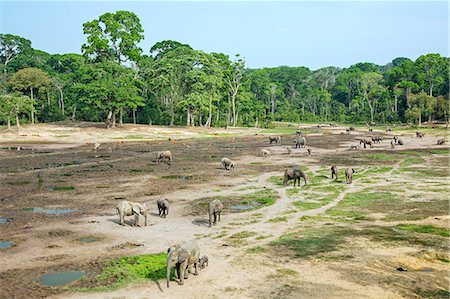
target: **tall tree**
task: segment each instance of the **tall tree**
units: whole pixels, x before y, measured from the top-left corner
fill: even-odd
[[[31,42],[27,39],[23,38],[19,36],[8,34],[0,34],[0,58],[3,63],[3,70],[6,75],[7,71],[7,67],[10,62],[14,59],[21,53],[25,53],[26,54],[30,52],[31,48]]]
[[[35,113],[34,104],[34,99],[35,91],[43,88],[47,88],[50,83],[50,78],[46,73],[41,70],[37,68],[26,68],[20,70],[12,76],[9,82],[13,88],[13,89],[21,91],[29,91],[32,104],[30,108],[31,110],[31,119],[33,125],[35,122],[34,111]]]
[[[446,76],[448,76],[448,63],[446,59],[438,54],[426,54],[428,55],[423,55],[418,58],[415,63],[419,71],[417,75],[419,81],[424,88],[426,84],[429,91],[429,95],[433,97],[433,91],[434,87],[438,86],[444,82]]]
[[[228,86],[232,102],[233,125],[234,127],[237,125],[236,108],[236,97],[243,82],[244,71],[245,67],[245,60],[240,58],[238,53],[235,60],[231,63],[226,71],[225,80]]]

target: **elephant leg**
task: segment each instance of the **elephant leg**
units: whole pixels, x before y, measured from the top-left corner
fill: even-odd
[[[221,211],[219,211],[218,214],[218,221],[222,220],[221,219]]]
[[[198,258],[194,264],[195,270],[194,275],[198,275],[199,274],[198,267],[199,269],[199,265]]]
[[[179,265],[177,264],[174,268],[174,277],[177,279],[179,279]]]

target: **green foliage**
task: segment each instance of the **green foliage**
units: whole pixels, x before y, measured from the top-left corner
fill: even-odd
[[[82,287],[77,289],[86,291],[93,290],[97,291],[104,290],[113,290],[128,284],[132,282],[136,282],[144,280],[155,280],[164,279],[166,276],[166,253],[160,253],[158,254],[153,254],[121,257],[108,261],[102,271],[93,278],[91,278],[89,287]]]

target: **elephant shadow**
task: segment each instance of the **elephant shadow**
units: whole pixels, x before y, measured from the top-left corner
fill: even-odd
[[[192,224],[199,226],[208,226],[209,228],[209,221],[208,219],[200,218],[195,218],[197,219],[192,220]]]
[[[135,220],[134,222],[134,217],[129,219],[124,219],[124,224],[127,226],[134,226]],[[116,218],[108,218],[110,219],[106,219],[109,221],[117,224],[120,225],[120,219]]]

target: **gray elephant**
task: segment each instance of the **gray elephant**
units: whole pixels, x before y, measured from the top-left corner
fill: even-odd
[[[189,271],[191,266],[195,267],[194,275],[198,275],[199,260],[200,252],[200,248],[195,240],[190,240],[180,245],[168,248],[167,254],[168,253],[167,257],[166,272],[167,286],[169,289],[169,285],[171,268],[175,266],[175,270],[174,274],[176,279],[179,279],[178,284],[183,286],[184,282],[184,279],[187,279],[189,275]]]
[[[336,181],[338,178],[338,170],[337,166],[332,166],[331,169],[331,176],[332,180],[334,177]]]
[[[352,183],[353,173],[356,173],[354,169],[352,168],[347,168],[345,172],[346,178],[346,182],[347,184],[351,184]]]
[[[298,169],[293,168],[291,169],[287,169],[284,174],[284,178],[283,185],[287,185],[288,181],[290,180],[294,180],[294,187],[296,183],[296,181],[298,181],[298,186],[300,186],[300,179],[303,178],[306,186],[307,182],[306,181],[306,174],[302,172],[302,171]]]
[[[416,138],[423,138],[425,135],[425,133],[420,132],[416,132]]]
[[[148,209],[145,204],[145,203],[142,204],[123,200],[118,203],[117,207],[117,211],[119,215],[120,219],[120,225],[124,225],[124,217],[134,215],[135,217],[135,226],[139,226],[139,218],[141,215],[145,217],[145,226],[147,226],[147,215]]]
[[[404,141],[403,140],[399,138],[397,142],[398,145],[404,145]]]
[[[223,205],[220,200],[216,199],[209,203],[209,225],[211,228],[212,224],[216,224],[216,222],[220,221],[221,216],[221,212],[223,209]]]
[[[360,141],[360,145],[362,143],[365,149],[367,144],[368,145],[369,145],[371,149],[373,146],[373,141],[371,140],[365,139],[361,139]]]
[[[295,145],[295,149],[296,148],[306,147],[306,139],[303,137],[299,137],[301,138],[298,138],[294,140]]]
[[[157,155],[156,160],[157,164],[159,162],[169,161],[170,163],[173,159],[173,156],[170,150],[166,150],[168,151],[158,152]]]
[[[444,145],[445,143],[445,138],[442,138],[437,140],[437,145]]]
[[[166,198],[162,198],[157,200],[158,212],[160,217],[164,217],[164,218],[168,215],[169,211],[169,202]]]
[[[227,170],[231,170],[232,168],[235,169],[235,162],[231,160],[228,158],[222,158],[221,163],[222,166]]]

